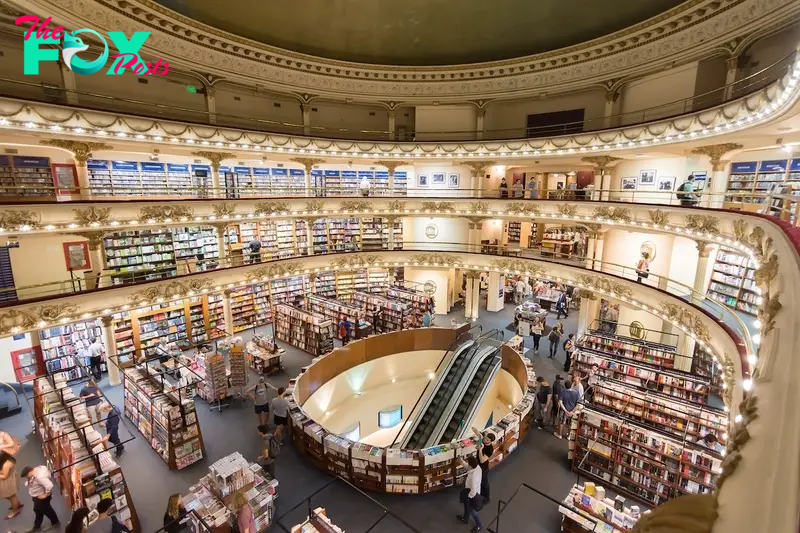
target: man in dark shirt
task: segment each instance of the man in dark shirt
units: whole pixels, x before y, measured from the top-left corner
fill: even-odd
[[[113,500],[110,498],[103,498],[98,504],[96,510],[98,511],[99,515],[98,521],[105,518],[110,518],[111,524],[110,533],[130,533],[130,531],[125,524],[121,523],[114,514],[115,510]]]
[[[559,374],[555,375],[555,380],[552,386],[551,414],[551,419],[554,425],[557,423],[557,418],[559,407],[559,396],[562,390],[564,390],[564,381],[563,377]]]
[[[120,418],[116,408],[109,403],[103,403],[100,407],[100,413],[106,417],[106,429],[107,435],[103,440],[104,442],[109,441],[116,446],[115,456],[119,458],[124,451],[124,445],[122,445],[118,433]]]
[[[88,381],[81,390],[79,395],[80,395],[81,400],[85,401],[85,404],[89,413],[90,421],[93,417],[96,422],[100,422],[100,415],[98,411],[98,407],[101,402],[102,395],[94,382]]]
[[[577,390],[572,388],[572,381],[565,381],[564,388],[559,394],[559,410],[558,427],[554,435],[561,439],[563,432],[563,426],[566,425],[569,431],[570,424],[574,413],[580,400],[580,396]]]
[[[552,388],[546,380],[542,376],[538,376],[536,380],[538,384],[538,389],[536,394],[535,415],[535,420],[537,421],[539,429],[543,429],[546,422],[549,417],[549,413],[551,409],[552,395]]]
[[[473,426],[472,430],[479,440],[478,453],[477,453],[479,465],[482,470],[480,493],[484,503],[490,502],[490,490],[488,473],[490,460],[494,452],[493,444],[495,440],[495,436],[489,432],[484,436]]]

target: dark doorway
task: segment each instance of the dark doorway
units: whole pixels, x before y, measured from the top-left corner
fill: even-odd
[[[527,125],[526,136],[530,138],[534,138],[568,134],[583,132],[583,124],[585,109],[575,109],[548,113],[531,114],[527,116]]]

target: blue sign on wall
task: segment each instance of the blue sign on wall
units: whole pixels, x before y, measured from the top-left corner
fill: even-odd
[[[389,176],[389,172],[387,171],[376,171],[375,173],[375,177],[378,178],[388,178]]]
[[[269,168],[258,167],[254,167],[253,170],[253,174],[255,175],[264,176],[268,176],[270,173]]]
[[[741,162],[737,163],[733,163],[731,167],[731,173],[751,173],[756,171],[757,167],[757,162]]]
[[[289,172],[291,176],[305,176],[305,171],[301,169],[289,169]]]
[[[793,159],[790,164],[790,171],[794,172],[796,171],[800,171],[800,158],[796,159]]]
[[[250,175],[251,171],[250,167],[243,167],[237,166],[235,167],[234,168],[234,173],[239,174],[245,174]]]
[[[352,178],[357,177],[357,172],[355,171],[342,171],[341,173],[342,177],[350,177]]]
[[[327,177],[339,177],[340,175],[340,171],[338,170],[325,170],[323,174]]]
[[[769,160],[767,161],[761,161],[759,169],[760,172],[785,172],[787,166],[788,160]]]
[[[323,175],[323,171],[320,169],[312,169],[310,173],[311,176],[321,176]]]
[[[132,161],[112,161],[112,170],[138,170],[139,166],[138,162]]]
[[[183,173],[189,172],[189,165],[187,164],[175,164],[169,163],[168,162],[167,167],[168,172],[185,172]]]
[[[206,171],[210,172],[212,170],[211,169],[210,165],[194,164],[191,167],[192,171],[198,171],[198,170],[202,171]]]
[[[407,172],[405,171],[396,171],[394,174],[395,177],[400,178],[407,178]]]
[[[274,176],[287,176],[288,174],[288,169],[284,168],[275,168],[271,169],[271,174]]]
[[[0,166],[10,166],[10,159],[8,156],[2,155],[0,157]]]
[[[87,168],[91,169],[108,170],[108,161],[96,160],[87,160]]]
[[[358,177],[364,178],[362,177],[372,178],[374,174],[372,171],[358,171]]]
[[[222,165],[219,168],[219,172],[222,173],[227,173],[231,172],[231,168],[230,166]]]
[[[45,157],[19,156],[13,156],[13,165],[16,167],[50,167],[50,162],[49,158]]]
[[[141,162],[141,171],[150,171],[163,172],[166,166],[162,163],[146,162]]]

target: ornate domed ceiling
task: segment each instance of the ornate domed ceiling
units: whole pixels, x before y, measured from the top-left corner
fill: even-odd
[[[607,35],[659,15],[685,2],[677,0],[290,0],[156,0],[161,4],[186,16],[224,31],[287,50],[330,59],[376,64],[417,66],[462,64],[514,58],[558,49]]]

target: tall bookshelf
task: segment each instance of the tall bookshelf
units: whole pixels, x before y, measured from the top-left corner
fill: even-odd
[[[182,469],[202,459],[206,454],[193,399],[187,398],[183,389],[164,390],[147,371],[133,368],[123,370],[124,410],[125,416],[131,420],[153,449],[167,464],[170,469]]]
[[[432,304],[434,299],[425,293],[396,286],[388,288],[386,292],[387,297],[395,299],[408,305],[408,322],[411,327],[422,327],[423,320],[423,316]]]
[[[11,156],[1,155],[0,160],[0,187],[5,186],[10,188],[0,189],[0,193],[11,196],[56,196],[55,182],[49,158],[45,157],[25,156]]]
[[[369,321],[363,308],[351,304],[347,302],[315,295],[310,295],[306,300],[307,308],[312,312],[325,317],[329,319],[334,326],[333,332],[336,337],[340,339],[337,326],[343,315],[348,317],[351,322],[358,320],[364,320]]]
[[[721,471],[722,456],[708,449],[662,432],[657,429],[645,428],[627,419],[593,406],[584,408],[573,420],[572,446],[574,444],[573,471],[610,485],[616,490],[650,505],[658,505],[672,498],[688,494],[708,494],[713,492],[716,478]]]
[[[328,272],[322,272],[316,275],[313,284],[312,292],[316,295],[324,297],[337,298],[337,288],[336,283],[337,279],[337,275],[336,271],[330,271]]]
[[[410,316],[411,312],[409,304],[382,296],[359,291],[355,291],[352,296],[353,303],[359,305],[367,311],[370,311],[377,306],[381,309],[381,329],[383,332],[396,331],[414,327]]]
[[[620,359],[635,362],[647,363],[652,366],[667,369],[674,368],[676,355],[675,347],[608,333],[592,330],[578,339],[577,347],[584,350],[610,356],[618,360]]]
[[[512,245],[515,244],[520,244],[521,238],[521,222],[517,222],[509,221],[507,224],[506,229],[508,237],[508,244]]]
[[[84,377],[85,374],[82,367],[88,368],[90,363],[90,353],[89,349],[94,339],[99,338],[104,350],[102,328],[99,319],[63,325],[45,329],[39,331],[39,339],[46,370],[50,373],[58,372],[63,373],[70,379]],[[106,371],[106,360],[103,356],[101,370]]]
[[[333,349],[333,343],[334,323],[326,317],[292,306],[278,303],[275,307],[275,325],[276,337],[280,340],[316,356],[327,354]]]
[[[739,311],[752,315],[757,315],[759,291],[755,281],[755,267],[751,260],[742,253],[728,249],[720,248],[717,253],[711,279],[707,293],[709,297]]]

